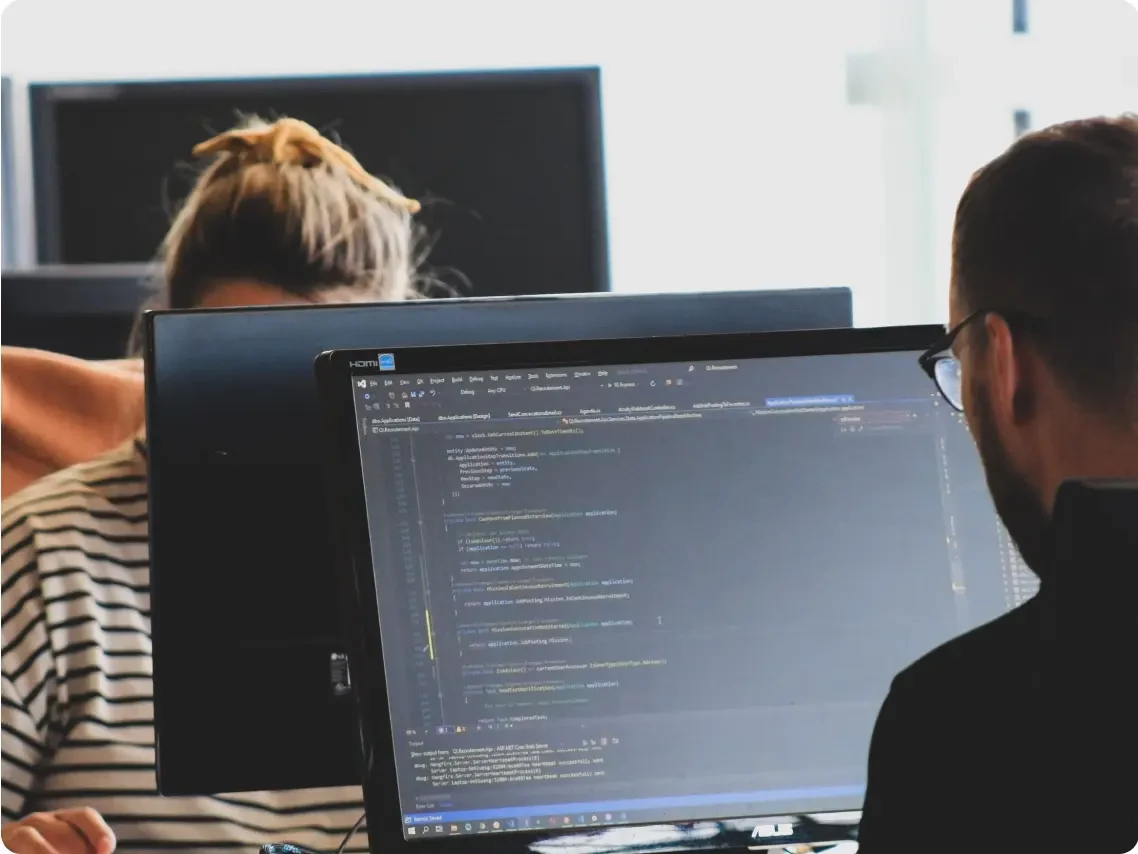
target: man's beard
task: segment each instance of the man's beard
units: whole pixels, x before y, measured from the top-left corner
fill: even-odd
[[[1027,479],[1015,466],[1000,440],[992,418],[987,389],[980,383],[972,388],[971,402],[975,439],[995,509],[1027,566],[1043,580],[1050,575],[1054,559],[1054,550],[1050,517],[1040,496]]]

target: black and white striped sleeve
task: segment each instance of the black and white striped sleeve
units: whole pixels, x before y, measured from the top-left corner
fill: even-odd
[[[0,806],[4,822],[24,815],[28,793],[35,790],[37,772],[48,749],[47,728],[56,694],[55,662],[46,622],[33,533],[26,520],[4,513],[1,539],[2,559],[0,566],[0,642],[2,646],[2,693],[0,697],[0,725],[3,741],[0,781]]]
[[[37,766],[44,750],[43,741],[33,719],[6,673],[2,677],[2,693],[0,697],[0,718],[2,722],[3,738],[2,762],[0,768],[0,813],[4,822],[16,820],[22,816],[29,791],[33,790]]]

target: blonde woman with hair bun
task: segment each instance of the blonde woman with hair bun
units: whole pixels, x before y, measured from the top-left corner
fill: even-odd
[[[159,797],[156,790],[150,626],[146,445],[142,434],[98,459],[52,474],[5,500],[2,510],[3,703],[2,840],[14,854],[109,854],[118,846],[131,851],[253,849],[267,841],[288,841],[323,851],[334,851],[364,811],[358,788],[171,798]],[[285,118],[269,124],[256,119],[198,145],[193,154],[211,158],[174,221],[160,250],[164,275],[160,303],[171,308],[220,307],[314,302],[402,300],[418,296],[423,237],[413,218],[420,205],[368,173],[353,156],[302,121]],[[367,852],[366,831],[360,831],[344,850]]]
[[[416,296],[422,234],[412,219],[421,207],[366,171],[351,154],[302,121],[285,117],[269,125],[256,119],[195,146],[194,156],[215,158],[200,176],[164,240],[161,252],[168,308],[185,308],[292,302],[398,301]]]

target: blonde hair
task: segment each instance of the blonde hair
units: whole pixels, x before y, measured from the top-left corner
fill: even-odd
[[[270,124],[255,118],[194,147],[193,155],[215,157],[203,172],[173,222],[161,248],[166,307],[193,308],[214,285],[227,280],[246,279],[274,285],[302,299],[391,301],[416,297],[424,240],[412,217],[421,206],[367,172],[353,156],[303,121],[286,117]]]

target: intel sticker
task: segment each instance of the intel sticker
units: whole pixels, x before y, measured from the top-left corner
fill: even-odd
[[[386,354],[379,354],[378,359],[379,369],[382,371],[391,371],[395,370],[395,360],[393,354],[388,353]]]

